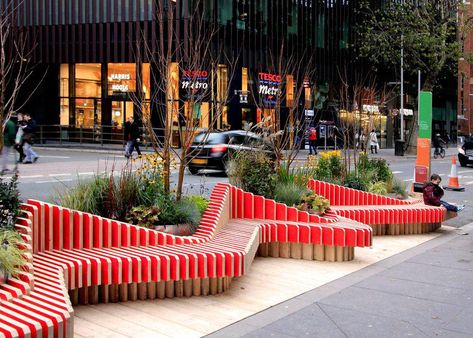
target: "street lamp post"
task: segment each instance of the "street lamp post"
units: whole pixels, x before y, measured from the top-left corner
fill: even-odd
[[[404,71],[403,69],[404,65],[404,61],[403,59],[404,55],[403,44],[403,40],[404,38],[402,33],[401,35],[401,68],[400,73],[401,71],[400,78],[401,76],[400,81],[401,82],[400,86],[401,90],[400,107],[400,124],[401,122],[400,131],[401,135],[400,136],[400,141],[403,142],[404,140]]]

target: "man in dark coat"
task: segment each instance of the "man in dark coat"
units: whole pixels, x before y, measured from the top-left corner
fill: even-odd
[[[32,145],[34,144],[34,140],[37,127],[36,121],[31,118],[30,114],[26,113],[24,116],[24,120],[26,121],[26,125],[23,126],[23,141],[24,143],[23,148],[26,158],[25,164],[30,164],[35,162],[40,158],[37,154],[33,149]]]
[[[126,159],[131,157],[135,148],[139,156],[141,156],[141,152],[139,147],[140,137],[140,130],[138,126],[134,120],[133,116],[130,116],[125,124],[124,133],[124,140],[126,141],[125,152]]]

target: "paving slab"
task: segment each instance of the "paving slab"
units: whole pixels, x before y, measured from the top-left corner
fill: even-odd
[[[320,322],[322,330],[329,328],[330,332],[323,335],[327,337],[341,333],[346,337],[399,337],[403,336],[426,337],[440,336],[449,337],[473,337],[473,270],[472,266],[473,242],[473,224],[468,224],[461,229],[452,231],[442,228],[441,236],[382,260],[296,297],[211,334],[207,337],[223,337],[231,333],[233,337],[255,337],[265,333],[275,336],[279,333],[297,336],[317,336],[318,322],[311,320],[310,314],[323,312],[325,316]],[[247,328],[239,335],[235,335],[240,327]],[[334,327],[325,325],[327,318],[333,323]],[[405,240],[409,240],[409,236],[404,236],[397,244]],[[271,318],[275,313],[279,314],[271,322]],[[254,326],[254,331],[247,332]]]

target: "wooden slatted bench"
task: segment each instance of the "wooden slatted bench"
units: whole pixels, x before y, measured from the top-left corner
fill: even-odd
[[[330,200],[330,210],[338,215],[372,226],[374,235],[392,235],[419,234],[426,233],[437,230],[446,218],[446,209],[442,207],[429,206],[424,204],[420,199],[401,200],[349,188],[325,182],[314,180],[309,180],[309,188],[318,194]]]
[[[38,201],[30,200],[22,207],[29,219],[22,225],[31,245],[34,287],[21,298],[12,297],[0,307],[0,332],[6,336],[73,337],[73,304],[84,304],[170,297],[215,294],[225,291],[229,287],[232,278],[243,275],[249,268],[257,252],[264,256],[289,257],[322,260],[340,261],[354,259],[354,247],[370,246],[372,235],[369,227],[354,221],[342,218],[333,213],[323,217],[308,214],[264,198],[250,194],[226,184],[218,184],[212,191],[211,200],[197,231],[193,236],[177,236],[151,230]]]

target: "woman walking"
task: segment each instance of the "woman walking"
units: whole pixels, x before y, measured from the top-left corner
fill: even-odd
[[[372,129],[371,133],[369,135],[369,139],[371,154],[375,153],[377,154],[378,147],[378,143],[377,136],[375,130],[376,129]]]

